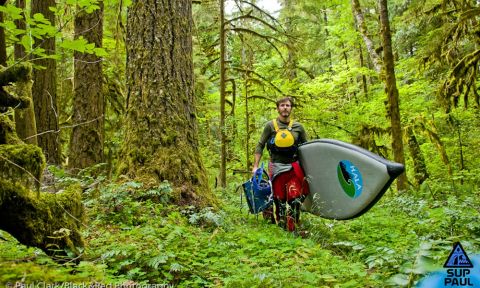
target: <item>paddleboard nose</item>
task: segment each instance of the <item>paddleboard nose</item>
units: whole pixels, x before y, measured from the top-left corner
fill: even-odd
[[[397,177],[405,171],[405,168],[402,164],[394,162],[390,162],[387,166],[387,171],[391,178],[393,179]]]

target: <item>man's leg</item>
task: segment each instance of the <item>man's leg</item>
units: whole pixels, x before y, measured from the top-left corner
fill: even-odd
[[[304,199],[303,190],[303,182],[302,184],[303,179],[299,179],[292,169],[290,177],[286,185],[287,189],[287,198],[288,208],[289,212],[287,216],[287,227],[289,231],[295,231],[298,226],[300,222],[301,205]]]

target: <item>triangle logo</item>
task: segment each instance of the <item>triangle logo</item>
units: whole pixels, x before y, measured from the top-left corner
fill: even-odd
[[[470,260],[465,251],[461,245],[460,242],[456,242],[458,243],[455,243],[452,250],[443,267],[446,268],[473,268],[472,262]]]

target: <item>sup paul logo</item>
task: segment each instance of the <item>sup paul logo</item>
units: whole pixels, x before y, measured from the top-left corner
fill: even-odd
[[[337,175],[341,186],[344,191],[349,197],[354,199],[361,195],[363,188],[363,181],[362,176],[358,168],[349,161],[347,160],[343,160],[338,163],[337,169]]]
[[[470,259],[469,257],[459,242],[455,243],[451,252],[443,266],[445,270],[439,271],[431,272],[417,284],[416,288],[458,287],[480,287],[480,255],[474,255]]]
[[[462,246],[461,246],[460,242],[456,242],[448,258],[443,267],[447,269],[447,277],[445,277],[444,282],[445,287],[473,287],[471,276],[471,268],[473,268],[473,265]]]

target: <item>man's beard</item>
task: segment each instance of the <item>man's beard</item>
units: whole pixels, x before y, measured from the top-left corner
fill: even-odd
[[[291,112],[289,111],[284,110],[280,112],[280,115],[284,117],[289,117]]]

